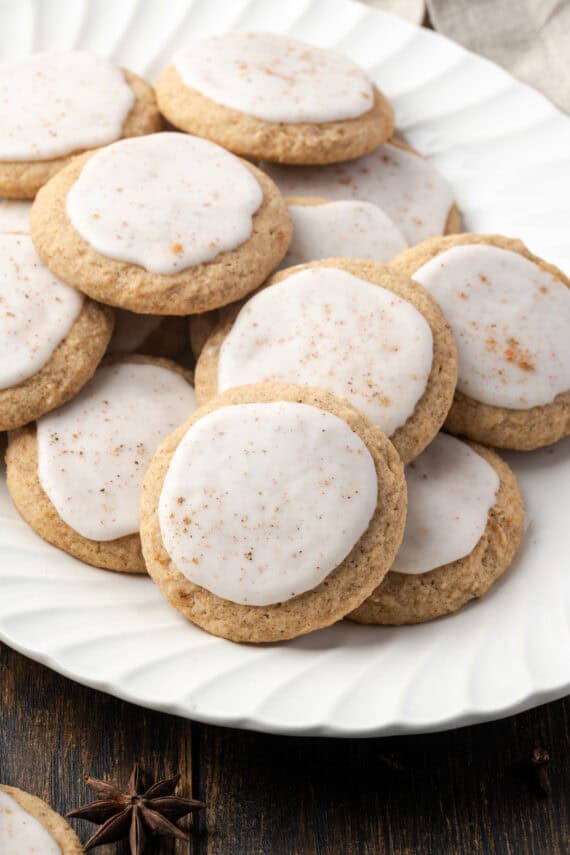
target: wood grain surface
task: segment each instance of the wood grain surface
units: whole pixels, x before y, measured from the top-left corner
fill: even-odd
[[[502,721],[439,734],[366,740],[340,740],[270,736],[207,726],[139,708],[78,685],[1,646],[0,651],[0,780],[37,794],[62,814],[90,798],[82,779],[88,773],[124,782],[135,759],[156,776],[181,771],[181,793],[206,800],[208,807],[191,825],[191,845],[163,843],[157,852],[199,855],[373,855],[442,855],[464,853],[471,855],[567,855],[570,851],[570,698]],[[529,762],[532,749],[539,745],[551,750],[550,797],[541,794]],[[95,826],[78,821],[75,826],[84,841]],[[102,855],[127,852],[123,846],[95,849]]]

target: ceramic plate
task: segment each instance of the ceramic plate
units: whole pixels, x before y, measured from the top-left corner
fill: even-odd
[[[529,524],[521,557],[487,597],[451,617],[426,625],[402,629],[362,627],[346,622],[288,643],[252,647],[219,640],[188,624],[168,606],[150,580],[123,576],[90,568],[45,544],[19,519],[8,498],[3,475],[0,482],[0,636],[13,647],[80,682],[146,706],[207,722],[284,733],[360,736],[436,730],[501,717],[570,692],[570,588],[568,517],[570,502],[570,441],[530,455],[507,455],[520,479],[528,508]],[[395,104],[398,125],[412,144],[427,156],[452,184],[468,230],[520,236],[530,248],[569,272],[570,121],[541,96],[491,64],[434,33],[349,0],[172,0],[167,5],[159,0],[22,0],[0,4],[0,55],[2,59],[39,49],[78,46],[112,57],[153,81],[176,49],[192,36],[236,28],[287,31],[319,45],[333,45],[362,64]]]

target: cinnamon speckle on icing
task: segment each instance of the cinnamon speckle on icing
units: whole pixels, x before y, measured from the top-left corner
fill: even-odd
[[[488,244],[465,244],[456,246],[441,253],[413,273],[413,278],[429,290],[441,305],[457,341],[459,360],[458,390],[471,398],[493,406],[520,409],[550,404],[557,395],[570,389],[570,291],[562,281],[519,253]]]
[[[2,855],[62,855],[62,850],[44,825],[34,816],[22,807],[10,794],[0,790],[0,846]]]
[[[369,111],[373,105],[373,89],[364,72],[348,58],[333,51],[311,46],[288,35],[272,33],[239,33],[234,32],[195,41],[174,57],[176,70],[186,85],[218,103],[266,121],[279,122],[329,122],[355,118]]]
[[[425,390],[432,364],[433,344],[431,329],[421,314],[409,303],[385,289],[336,268],[314,268],[295,273],[279,283],[259,292],[242,309],[220,350],[218,368],[219,391],[235,386],[262,381],[281,381],[322,387],[347,398],[389,435],[408,419]]]
[[[66,209],[73,226],[90,245],[104,256],[139,265],[151,272],[168,275],[211,260],[222,252],[235,249],[251,237],[253,216],[264,198],[261,187],[253,175],[239,159],[212,142],[180,133],[163,133],[123,140],[98,151],[86,164],[67,196]],[[121,193],[113,191],[120,176]]]
[[[174,564],[188,579],[225,599],[247,605],[263,605],[285,601],[317,586],[344,560],[367,527],[377,504],[376,470],[368,448],[343,420],[313,406],[289,402],[228,405],[199,419],[187,432],[172,457],[159,501],[159,520],[163,542]],[[185,498],[183,510],[179,507],[179,497]]]
[[[107,59],[80,52],[37,53],[0,64],[0,161],[45,160],[110,143],[121,136],[124,123],[134,102],[134,94],[124,77],[122,70]]]
[[[323,166],[284,166],[263,162],[262,167],[273,179],[285,196],[312,196],[335,200],[361,200],[378,205],[399,229],[409,245],[413,245],[431,236],[443,233],[453,200],[451,190],[444,178],[437,173],[429,162],[415,154],[387,142],[369,154],[351,161]]]
[[[71,402],[38,420],[38,473],[42,487],[64,521],[81,535],[93,540],[106,541],[134,533],[138,530],[140,495],[145,470],[160,441],[191,414],[195,406],[194,392],[188,382],[176,372],[154,364],[124,362],[99,368],[94,377]]]

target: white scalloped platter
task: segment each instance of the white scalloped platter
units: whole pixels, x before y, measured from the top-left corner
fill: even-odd
[[[362,627],[346,622],[288,643],[252,647],[219,640],[190,625],[168,606],[150,579],[125,577],[91,568],[46,545],[18,518],[0,475],[0,638],[23,653],[80,682],[144,706],[208,722],[279,733],[362,736],[439,730],[500,717],[564,695],[570,691],[570,585],[568,508],[570,504],[570,440],[547,450],[525,455],[506,455],[520,479],[528,509],[529,524],[520,558],[490,594],[452,617],[408,629]],[[189,36],[233,29],[285,30],[314,43],[336,47],[359,62],[394,102],[398,125],[412,145],[425,154],[452,184],[468,230],[501,233],[522,238],[532,250],[570,273],[570,121],[538,93],[519,83],[497,67],[436,34],[350,0],[152,0],[23,0],[0,4],[0,59],[48,48],[79,46],[108,55],[152,81]]]

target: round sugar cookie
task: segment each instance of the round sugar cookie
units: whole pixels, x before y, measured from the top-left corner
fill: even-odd
[[[570,280],[558,269],[529,252],[522,242],[501,236],[464,234],[445,238],[434,238],[408,250],[391,263],[391,269],[411,277],[429,291],[439,303],[452,329],[458,346],[459,366],[457,391],[445,425],[447,430],[487,445],[520,450],[530,450],[550,444],[570,434]]]
[[[376,205],[384,211],[403,234],[408,244],[412,246],[432,235],[449,234],[461,231],[461,216],[453,198],[451,187],[429,162],[416,151],[397,138],[393,138],[369,154],[351,161],[325,166],[283,166],[263,162],[260,167],[274,180],[285,197],[309,196],[337,200],[362,200]]]
[[[160,111],[175,127],[212,140],[241,156],[265,159],[282,163],[323,164],[355,158],[370,151],[390,137],[394,128],[393,110],[389,102],[354,62],[333,51],[313,46],[285,34],[232,32],[197,41],[177,53],[173,61],[158,80],[156,90]]]
[[[114,320],[112,310],[88,299],[62,282],[48,270],[37,255],[29,235],[16,233],[0,233],[0,430],[8,430],[24,425],[72,398],[90,378],[104,354],[112,333]]]
[[[408,513],[404,538],[391,570],[373,594],[348,617],[360,623],[397,625],[421,623],[457,611],[474,598],[482,596],[510,566],[520,546],[524,523],[524,505],[516,477],[510,468],[494,451],[479,445],[465,443],[443,432],[406,470],[408,494]]]
[[[0,839],[2,855],[26,855],[26,853],[37,853],[43,855],[80,855],[84,852],[82,844],[76,834],[63,817],[54,811],[41,799],[15,787],[0,784]]]
[[[346,402],[320,390],[281,384],[259,384],[228,391],[200,409],[162,443],[149,467],[143,487],[141,537],[148,571],[170,604],[193,622],[212,633],[235,641],[262,642],[284,640],[332,624],[362,601],[385,574],[400,544],[405,522],[406,494],[402,463],[389,440]]]
[[[407,277],[395,276],[386,266],[361,260],[329,259],[284,270],[271,278],[265,287],[240,307],[232,307],[203,349],[196,368],[196,388],[199,404],[230,387],[257,382],[291,382],[324,388],[349,400],[389,436],[405,463],[417,456],[439,430],[446,417],[453,398],[457,371],[456,350],[452,335],[438,304]]]
[[[141,314],[186,315],[216,308],[242,297],[259,286],[284,256],[290,241],[292,229],[287,207],[275,185],[261,171],[209,141],[177,133],[164,133],[121,141],[96,152],[80,156],[42,188],[32,207],[31,226],[33,241],[50,269],[71,285],[100,301]]]
[[[120,138],[152,133],[161,129],[162,123],[152,87],[136,75],[113,64],[110,60],[79,51],[39,53],[0,64],[0,99],[3,103],[0,118],[0,195],[21,199],[34,198],[39,188],[68,163],[73,155],[108,144]]]
[[[281,264],[283,268],[331,257],[357,258],[386,263],[407,248],[407,243],[401,231],[378,206],[358,200],[346,200],[338,201],[308,197],[294,197],[286,200],[293,224],[293,238],[286,255]]]
[[[154,315],[139,315],[126,310],[116,309],[115,314],[115,329],[108,347],[108,353],[117,354],[139,353],[152,356],[172,358],[178,355],[184,348],[187,342],[187,320],[182,317]]]
[[[8,488],[19,513],[42,538],[77,558],[98,567],[127,573],[145,573],[145,567],[141,552],[139,530],[140,493],[147,464],[162,439],[194,411],[195,400],[189,374],[174,362],[142,356],[108,357],[91,381],[73,401],[38,422],[10,434],[6,458]]]

